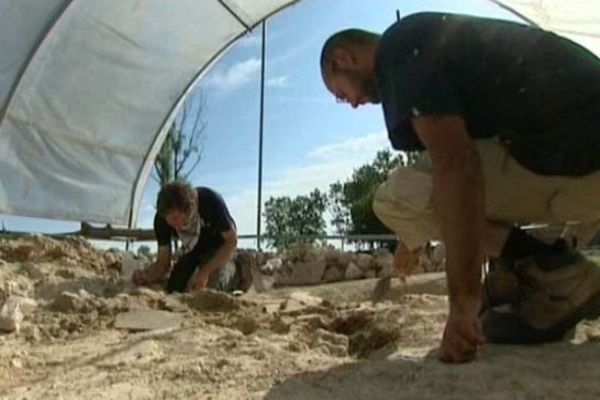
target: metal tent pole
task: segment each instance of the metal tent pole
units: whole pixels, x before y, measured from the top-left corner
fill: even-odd
[[[265,78],[265,67],[266,45],[266,19],[262,24],[261,68],[261,79],[260,102],[260,113],[259,136],[258,172],[258,192],[257,215],[257,250],[261,250],[261,223],[262,201],[262,184],[263,150],[264,117]]]

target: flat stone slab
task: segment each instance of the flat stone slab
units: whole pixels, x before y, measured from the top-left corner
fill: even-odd
[[[114,323],[114,327],[118,329],[124,329],[134,331],[142,331],[159,330],[176,329],[181,326],[183,319],[183,315],[161,310],[145,309],[141,309],[118,314]]]

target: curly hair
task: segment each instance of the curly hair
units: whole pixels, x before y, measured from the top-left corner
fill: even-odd
[[[194,189],[188,184],[183,182],[176,181],[168,183],[161,188],[157,198],[156,208],[158,214],[164,217],[169,213],[173,211],[178,211],[186,213],[186,214],[190,212],[195,203]]]

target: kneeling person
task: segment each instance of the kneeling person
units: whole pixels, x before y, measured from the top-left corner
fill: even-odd
[[[222,197],[211,189],[204,187],[193,188],[189,185],[175,181],[164,186],[159,193],[157,201],[157,211],[154,221],[154,230],[158,245],[157,261],[150,270],[137,272],[133,278],[135,284],[142,285],[159,282],[168,274],[171,266],[171,242],[175,237],[181,241],[183,254],[179,257],[168,278],[167,292],[195,291],[207,287],[222,291],[233,291],[235,287],[236,269],[232,260],[237,244],[237,236],[235,224]]]

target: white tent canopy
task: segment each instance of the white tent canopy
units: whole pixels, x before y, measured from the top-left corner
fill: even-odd
[[[178,109],[193,85],[232,42],[269,15],[295,2],[289,0],[0,0],[0,213],[78,221],[82,220],[134,225],[143,190],[154,158]],[[533,23],[571,37],[600,55],[600,0],[511,0],[503,1],[487,0],[511,9]]]

